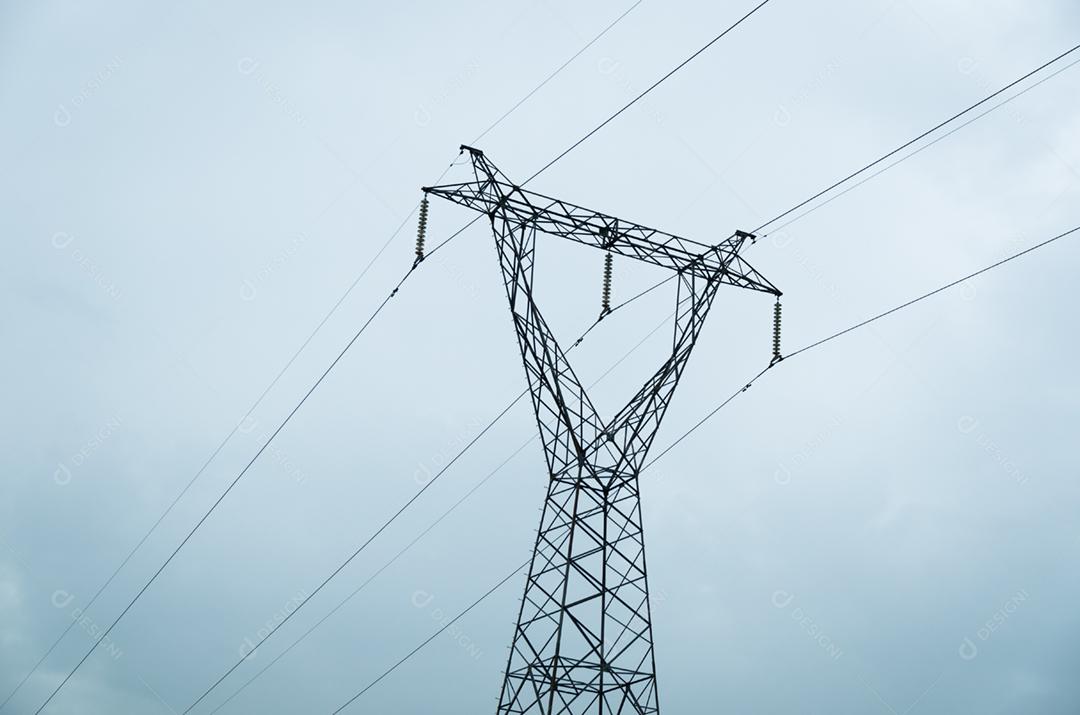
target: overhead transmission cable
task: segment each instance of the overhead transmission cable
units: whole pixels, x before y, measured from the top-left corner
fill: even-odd
[[[285,419],[266,441],[253,458],[230,484],[166,560],[137,593],[120,614],[105,630],[100,638],[93,643],[90,648],[71,671],[65,676],[34,714],[39,715],[89,657],[108,634],[138,600],[220,503],[274,438],[288,422],[307,398],[321,382],[402,286],[421,263],[416,261],[356,334]],[[677,72],[770,1],[764,0],[753,9],[645,90],[607,119],[535,173],[525,183],[534,178],[579,146],[631,106]],[[429,252],[429,256],[447,244],[479,219],[480,214]]]
[[[763,225],[754,231],[755,233],[778,220],[787,216],[832,190],[855,178],[899,153],[938,130],[953,122],[957,119],[985,104],[989,101],[1007,91],[1013,87],[1063,59],[1080,48],[1080,44],[1029,72],[962,111],[939,123],[930,129],[879,158],[857,171],[852,173],[802,202]],[[992,107],[954,128],[948,132],[908,154],[902,157],[897,161],[887,165],[873,174],[817,206],[795,217],[779,228],[790,224],[853,189],[914,155],[926,149],[970,124],[978,119],[1008,103],[1054,77],[1080,61],[1077,60],[1065,66],[1010,96],[1000,103]],[[750,380],[736,393],[723,402],[716,410],[717,411],[727,404],[739,394],[747,389],[762,376],[776,363],[764,369]],[[580,140],[557,158],[560,158],[595,133],[595,131],[604,126],[608,122],[606,121],[598,125],[597,129],[587,134]],[[657,85],[654,84],[630,103],[622,108],[612,118],[626,109]],[[530,181],[545,170],[555,162],[551,162],[527,180]],[[747,15],[742,18],[739,22],[746,19],[751,14],[761,7],[765,3],[762,3]],[[721,37],[736,26],[738,22],[720,35],[714,38],[713,42]],[[471,221],[462,230],[479,220],[480,216],[478,216]],[[444,245],[457,234],[453,235],[437,247]],[[241,689],[247,686],[255,678],[251,678]],[[661,456],[674,445],[671,445],[657,457]],[[701,52],[700,51],[691,56],[684,64]],[[295,642],[281,654],[282,655],[294,646]],[[658,284],[649,289],[650,291],[660,286]],[[671,75],[673,72],[665,76],[661,81]],[[255,676],[256,677],[266,670],[265,669]],[[595,327],[598,321],[591,327]],[[319,620],[319,625],[323,622]],[[794,354],[787,356],[792,357]],[[471,442],[468,446],[472,446]]]
[[[267,396],[319,331],[361,280],[381,254],[388,242],[375,255],[354,281],[279,371],[241,418],[214,449],[187,483],[157,518],[123,559],[82,608],[83,613],[89,610],[186,494],[235,435],[248,421]],[[59,635],[0,705],[1,711],[28,680],[44,663],[76,624],[78,619],[73,619]],[[396,228],[390,240],[399,233],[412,214]],[[443,177],[452,166],[452,162],[443,173]]]
[[[804,346],[786,355],[782,360],[772,363],[748,381],[745,385],[707,414],[645,465],[645,470],[694,432],[738,395],[746,391],[769,370],[799,355],[823,345],[842,336],[862,328],[906,308],[972,279],[1080,231],[1080,225],[1013,254],[1007,257],[871,317]]]
[[[772,0],[763,0],[752,9],[685,59],[622,107],[575,142],[523,182],[522,186],[527,184],[567,155],[640,100],[732,31],[770,2]],[[428,254],[429,256],[443,247],[479,220],[484,214],[479,214],[432,249]],[[431,482],[424,486],[413,498],[378,531],[376,535],[392,523],[423,491]],[[417,261],[380,307],[379,311],[387,301],[395,295],[398,289],[406,280],[419,263]],[[246,654],[240,661],[235,664],[219,679],[218,684],[247,658]],[[319,586],[320,589],[343,568],[344,564]],[[190,711],[197,702],[184,711],[186,713]],[[314,592],[305,599],[304,603],[314,595]],[[483,435],[482,431],[475,439],[479,439]],[[299,607],[289,614],[290,616],[297,611]],[[200,696],[201,700],[209,691]],[[217,686],[216,682],[209,690]],[[603,313],[597,322],[604,317]]]
[[[70,670],[35,712],[36,715],[42,712],[56,695],[147,590],[243,477],[254,463],[333,369],[394,295],[405,280],[404,277],[388,296],[382,302],[318,378],[238,474],[228,485],[142,587],[85,653],[74,668]]]
[[[499,588],[528,566],[530,562],[526,561],[505,577],[453,618],[449,620],[433,634],[417,646],[384,672],[330,714],[335,715],[341,712],[409,659],[481,603]]]
[[[1079,49],[1079,44],[1013,81],[962,111],[937,124],[933,127],[856,171],[837,181],[825,189],[796,205],[755,230],[755,233],[798,210],[836,188],[855,178],[908,148],[930,135],[974,110],[1045,69],[1051,66]],[[892,163],[885,166],[873,174],[819,205],[795,217],[779,228],[790,224],[878,175],[888,169],[935,144],[989,113],[995,110],[1040,85],[1076,64],[1078,60],[1059,69],[1007,98],[1002,102],[988,109],[982,113],[952,129],[948,132]],[[777,363],[773,363],[762,370],[705,418],[707,420],[710,416],[730,402],[739,394],[747,389]],[[674,446],[673,443],[649,463],[650,465]],[[550,163],[532,176],[530,180],[548,168]],[[593,134],[595,130],[579,140],[579,144]],[[644,95],[644,93],[630,103],[631,105]],[[626,105],[620,112],[631,106]],[[605,125],[604,121],[597,129]],[[749,14],[759,9],[760,5]],[[796,353],[792,353],[788,358],[792,357]],[[651,91],[651,86],[646,92]],[[571,149],[578,145],[574,144]]]
[[[737,397],[746,391],[768,371],[800,354],[809,351],[967,281],[1080,231],[1080,225],[1064,232],[921,295],[796,350],[780,361],[769,364],[665,448],[642,467],[642,474]],[[333,712],[332,715],[338,714],[407,661],[451,626],[475,608],[499,588],[529,565],[525,562],[517,567],[463,610],[442,625],[439,629],[361,689]]]
[[[893,157],[935,132],[976,109],[1080,49],[1077,45],[1018,78],[972,105],[836,182],[755,229],[755,234],[813,202],[815,200]],[[791,353],[783,359],[786,360],[880,319],[969,279],[1080,230],[1073,229],[915,299]],[[779,228],[786,226],[917,153],[922,151],[1075,65],[1077,60],[1041,79],[973,118],[866,178],[825,202],[795,217]],[[783,361],[777,361],[764,368],[644,466],[649,467],[742,393],[746,391],[767,372]],[[413,654],[409,654],[354,697],[358,697]],[[508,576],[507,580],[523,568],[526,564],[519,567]],[[433,638],[446,629],[447,625],[431,637]],[[464,612],[450,622],[456,622]],[[480,598],[486,598],[494,589]],[[476,606],[474,602],[466,612]],[[537,174],[547,169],[546,165]]]
[[[193,702],[180,715],[185,715],[190,712],[283,626],[298,613],[381,534],[411,506],[477,442],[490,430],[523,398],[530,392],[526,389],[521,392],[508,404],[429,480],[424,483],[413,495],[346,558],[337,566],[286,615],[275,622],[274,626],[256,643],[249,649]],[[669,276],[598,317],[566,351],[568,353],[580,344],[605,317],[609,316],[618,309],[630,304],[673,278]]]
[[[842,180],[833,185],[811,198],[801,204],[797,206],[785,213],[778,216],[765,224],[762,225],[762,229],[763,228],[785,216],[793,211],[798,209],[817,198],[843,183],[848,180],[855,177],[864,172],[875,165],[887,159],[891,156],[894,155],[908,146],[909,146],[930,133],[950,122],[954,120],[958,117],[968,112],[984,103],[993,97],[999,94],[1018,83],[1032,74],[1059,60],[1063,57],[1071,53],[1077,49],[1080,49],[1080,46],[1078,46],[1073,48],[1065,53],[1047,63],[1038,69],[1021,78],[1015,82],[1008,85],[992,95],[985,100],[980,102],[961,113],[950,119],[938,126],[932,129],[908,143],[902,146],[898,149],[882,157],[866,167],[854,173]],[[595,128],[586,135],[579,140],[573,145],[558,156],[553,160],[543,167],[526,181],[530,181],[551,166],[557,161],[563,157],[579,145],[589,138],[598,131],[604,126],[617,116],[627,109],[639,100],[662,82],[672,75],[676,71],[693,59],[699,54],[709,47],[712,44],[718,40],[726,34],[732,29],[750,16],[767,3],[770,0],[766,0],[761,3],[752,10],[731,27],[729,28],[723,33],[715,38],[708,44],[678,66],[674,70],[670,72],[639,95],[636,97],[629,103],[622,108],[614,115],[603,122],[599,126]],[[396,294],[397,290],[404,282],[408,278],[412,271],[407,272],[404,280],[403,278],[387,298],[383,302],[372,316],[364,326],[370,324],[371,320],[379,313],[388,300]],[[444,241],[437,246],[436,248],[429,252],[429,255],[437,250],[461,233],[467,228],[476,222],[479,218],[479,216],[471,221],[449,237]],[[207,465],[224,446],[227,441],[228,441],[238,428],[247,418],[254,409],[254,405],[251,411],[250,409],[249,412],[241,422],[233,430],[226,438],[223,442],[215,451],[207,461]],[[397,234],[401,229],[415,213],[416,209],[414,208],[412,213],[406,218],[395,232],[383,247],[376,255],[372,260],[372,263],[381,255],[382,251]],[[60,638],[61,640],[65,634],[70,630],[71,626],[69,626],[61,636],[50,648],[45,655],[34,669],[35,671],[48,655],[58,645]],[[314,336],[314,333],[309,337],[293,357],[282,371],[282,374],[286,368],[287,369],[290,364],[294,361],[299,354],[300,350],[301,352],[307,344]],[[343,301],[345,296],[343,296],[338,302],[331,310],[315,330],[316,333],[336,309],[339,304]],[[1037,83],[1031,87],[1029,87],[1013,96],[1009,98],[1004,102],[1002,102],[1002,105],[1013,99],[1017,96],[1019,96],[1034,87],[1050,78],[1050,77],[1041,80]],[[42,708],[35,712],[40,712],[48,702],[52,699],[62,686],[71,677],[70,673],[62,682],[60,687],[57,688],[42,707]],[[514,110],[518,106],[535,93],[535,90],[521,100],[516,106],[515,104]],[[923,147],[918,150],[904,157],[901,161],[921,151],[928,147]],[[800,218],[811,212],[817,208],[820,208],[820,204],[819,206],[804,213],[795,218]],[[121,564],[120,568],[123,568],[123,566],[130,559],[134,552],[131,553],[125,561]],[[975,118],[977,119],[992,111],[998,107],[994,107],[994,108],[985,112],[977,117]],[[106,587],[110,581],[115,577],[116,573],[118,573],[119,569],[117,569],[117,572],[113,574],[110,578],[105,585]],[[4,703],[0,703],[0,708],[14,695],[14,691],[7,699]],[[495,126],[490,127],[483,133],[480,135],[482,136],[493,129]],[[86,655],[79,663],[76,667],[76,669],[85,661],[86,657]],[[281,374],[280,373],[276,379],[272,382],[270,387],[272,387],[275,382],[280,378]],[[601,34],[602,34],[611,28],[614,24],[613,22],[611,26],[610,24]],[[206,465],[197,473],[195,478],[198,478],[199,474],[205,469]],[[355,282],[346,293],[347,296],[350,291],[355,287]],[[616,22],[624,17],[629,11],[628,11],[618,18],[617,18]],[[541,86],[551,79],[550,75],[543,83],[542,81]],[[283,424],[275,431],[274,435],[285,425]],[[185,488],[184,492],[181,492],[181,497],[185,491],[186,492],[189,487],[190,489],[190,484]],[[588,43],[590,45],[597,40],[599,36]],[[1051,77],[1052,77],[1064,70],[1062,69],[1054,73]],[[940,140],[940,138],[927,145],[928,146],[933,144]],[[882,172],[880,171],[868,178],[873,178],[873,176],[876,176]],[[351,345],[359,335],[358,335],[349,343],[350,347]],[[900,162],[898,161],[885,168],[890,168],[891,166],[895,166],[895,164]],[[95,598],[100,595],[100,591],[96,594],[94,598],[91,602],[91,604]],[[869,179],[864,179],[864,182],[859,182],[856,186],[860,185]],[[139,546],[136,546],[136,550],[146,538],[145,536],[141,542],[140,542]],[[944,136],[947,136],[955,132],[955,129]],[[830,199],[822,204],[831,202],[834,199]],[[365,273],[370,267],[371,263],[367,266],[369,267],[365,268]],[[22,683],[20,683],[16,688],[16,692],[20,686],[21,687]],[[24,683],[27,677],[28,678],[30,674],[28,674],[23,680]],[[968,122],[961,126],[966,126],[971,123]],[[633,9],[638,3],[634,3],[636,4],[629,9]],[[569,62],[564,63],[563,67],[570,63]],[[1065,69],[1072,66],[1072,63],[1067,67],[1063,69]],[[789,220],[788,224],[784,224],[785,226],[791,223]],[[126,608],[123,613],[128,612]],[[577,56],[576,54],[570,61]],[[260,396],[259,401],[263,400]],[[273,440],[273,434],[270,439]],[[580,50],[577,54],[581,54]],[[503,118],[509,114],[508,112]],[[104,590],[104,586],[103,586],[101,590]],[[319,381],[320,383],[322,378],[321,377]],[[264,450],[266,445],[265,444],[263,448]],[[359,276],[362,277],[363,273]],[[340,354],[338,358],[340,360]],[[265,397],[265,391],[263,395]],[[156,523],[154,527],[156,529]],[[96,642],[94,646],[96,648]],[[337,359],[334,363],[336,364]],[[111,630],[112,625],[109,629]],[[557,69],[556,73],[559,71]],[[360,279],[358,277],[357,281]],[[347,346],[346,350],[349,348]],[[267,387],[267,392],[269,389]],[[256,405],[259,403],[257,401]],[[152,527],[151,531],[154,529]],[[142,591],[140,591],[141,596]],[[325,377],[325,374],[322,376]],[[161,517],[164,518],[164,515]],[[1000,105],[996,105],[999,107]],[[761,230],[760,228],[757,230]],[[194,480],[193,478],[192,484]],[[170,509],[172,508],[170,505]],[[91,653],[93,649],[92,647]],[[230,487],[231,490],[231,484]],[[149,534],[146,535],[149,536]],[[940,137],[943,138],[945,137]],[[444,174],[445,176],[445,171]],[[850,187],[853,188],[855,187]],[[267,443],[268,444],[269,440]],[[216,502],[215,505],[216,507]],[[186,538],[185,541],[186,543]],[[171,555],[170,558],[171,560]],[[156,578],[156,573],[155,576]]]
[[[1076,59],[1003,100],[999,103],[988,108],[930,141],[914,149],[891,162],[882,166],[875,171],[824,200],[791,217],[786,221],[769,230],[771,234],[781,230],[812,213],[822,208],[890,169],[924,151],[966,127],[1039,86],[1079,63],[1080,59]]]
[[[163,521],[255,411],[317,334],[335,313],[403,229],[415,216],[420,204],[417,204],[376,252],[363,269],[279,371],[243,416],[211,453],[194,475],[81,610],[88,611]],[[537,85],[475,138],[474,143],[495,129],[529,99],[558,75],[570,64],[612,29],[643,1],[637,0]],[[73,620],[60,634],[0,705],[0,711],[8,704],[26,682],[43,664],[76,624]],[[452,161],[435,182],[441,181],[454,165]],[[461,233],[464,228],[454,234],[451,238]]]
[[[576,52],[508,110],[491,125],[472,140],[471,144],[475,145],[511,114],[559,74],[570,64],[606,34],[610,30],[643,2],[643,0],[637,0]]]
[[[1028,72],[957,113],[942,121],[908,141],[834,183],[771,219],[751,232],[759,235],[764,229],[804,207],[838,187],[855,178],[917,143],[942,128],[968,114],[1080,49],[1079,44]],[[1030,90],[1073,65],[1070,64],[1009,98],[974,119],[979,118]],[[902,161],[939,141],[939,139],[900,159]],[[961,125],[966,127],[970,122]],[[799,216],[805,216],[809,211]]]
[[[382,573],[396,562],[414,546],[497,474],[512,460],[529,445],[537,440],[538,436],[533,436],[522,442],[519,446],[437,518],[328,612],[294,640],[276,656],[211,711],[209,715],[213,715],[219,711],[265,673],[338,611]],[[587,389],[594,387],[634,353],[661,328],[670,321],[673,316],[668,316],[658,324],[592,382]],[[614,308],[611,312],[649,292],[645,291]],[[470,443],[453,458],[453,462],[461,457],[470,447]],[[599,323],[598,319],[578,340],[582,340]],[[515,403],[529,391],[525,391],[514,400]],[[439,472],[434,478],[438,478],[445,469]],[[503,412],[493,422],[501,418]]]
[[[725,29],[664,75],[622,107],[529,177],[522,185],[530,182],[583,143],[624,112],[631,107],[680,70],[764,7],[771,0],[763,0],[751,10]]]

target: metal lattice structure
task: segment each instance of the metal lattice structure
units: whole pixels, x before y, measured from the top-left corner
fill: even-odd
[[[462,146],[470,155],[475,181],[424,188],[426,194],[440,196],[488,215],[490,220],[548,467],[549,485],[497,710],[501,714],[657,714],[659,710],[638,480],[648,452],[719,286],[726,284],[779,296],[780,292],[738,255],[749,234],[739,231],[715,247],[621,220],[514,186],[479,150]],[[672,354],[613,418],[602,421],[533,300],[534,239],[539,231],[676,271],[678,280]]]

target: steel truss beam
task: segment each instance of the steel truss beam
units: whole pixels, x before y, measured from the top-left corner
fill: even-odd
[[[737,254],[749,235],[741,232],[713,247],[523,190],[509,181],[479,150],[461,147],[471,155],[475,182],[423,188],[427,192],[488,214],[548,467],[549,485],[497,710],[501,714],[546,714],[653,715],[659,712],[638,478],[648,452],[719,286],[725,284],[780,296],[780,292]],[[534,241],[538,230],[677,271],[678,283],[672,353],[614,418],[602,420],[533,300]]]

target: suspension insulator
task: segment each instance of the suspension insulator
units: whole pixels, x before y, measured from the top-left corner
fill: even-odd
[[[602,308],[601,315],[604,315],[611,311],[610,304],[613,258],[611,253],[607,253],[605,257],[603,273],[602,302]]]
[[[423,260],[429,204],[427,196],[425,195],[420,205],[418,226],[415,252],[417,262]]]
[[[781,342],[781,314],[782,308],[779,299],[774,306],[773,346],[773,356],[772,361],[775,362],[782,359],[780,350]]]

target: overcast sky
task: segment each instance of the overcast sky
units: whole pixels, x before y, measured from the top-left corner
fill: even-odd
[[[90,611],[80,611],[262,393],[458,153],[633,2],[488,1],[459,3],[4,3],[0,8],[1,305],[0,700],[5,699],[74,618],[76,626],[1,712],[32,713],[259,448],[411,264],[414,223],[410,221]],[[1080,709],[1080,559],[1075,302],[1079,241],[1073,237],[779,366],[645,473],[642,484],[660,698],[665,713],[1062,714]],[[181,713],[525,386],[489,231],[480,221],[419,269],[122,622],[48,707],[49,714]],[[1080,9],[1073,1],[776,0],[534,181],[531,189],[709,243],[755,226],[1078,42]],[[1072,69],[747,250],[747,260],[784,291],[784,349],[794,349],[1080,223],[1080,68]],[[545,485],[542,451],[532,442],[221,713],[329,713],[529,557]],[[643,3],[479,142],[496,166],[521,182],[750,8],[750,2]],[[524,579],[519,575],[357,701],[347,713],[493,713]],[[524,400],[194,712],[207,713],[370,577],[536,432]],[[653,450],[666,446],[769,361],[772,305],[768,295],[722,288]],[[599,311],[601,254],[541,238],[536,273],[538,299],[567,347]],[[673,292],[657,291],[605,321],[571,357],[584,382],[594,381],[672,311]],[[662,359],[670,326],[656,333],[593,389],[598,408],[612,415]],[[654,282],[657,272],[616,259],[615,302]],[[432,244],[473,218],[467,210],[438,200],[431,205]]]

